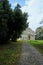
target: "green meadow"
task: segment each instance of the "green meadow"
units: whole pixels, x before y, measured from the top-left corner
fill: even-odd
[[[43,54],[43,40],[29,40],[28,43],[36,48],[41,54],[42,56]]]

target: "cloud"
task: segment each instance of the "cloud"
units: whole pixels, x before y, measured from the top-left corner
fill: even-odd
[[[39,22],[42,20],[43,16],[43,0],[25,0],[25,4],[22,8],[23,13],[24,12],[27,12],[29,14],[28,21],[29,23],[30,21],[30,27],[34,30],[39,26],[40,26]]]

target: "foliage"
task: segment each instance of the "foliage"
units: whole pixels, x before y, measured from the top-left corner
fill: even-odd
[[[27,18],[28,17],[27,13],[22,13],[21,8],[20,10],[21,7],[18,3],[14,10],[14,22],[15,20],[14,24],[13,28],[14,26],[14,31],[12,40],[14,40],[14,41],[18,38],[19,38],[23,30],[24,30],[28,27]]]
[[[15,10],[12,10],[11,5],[10,5],[8,0],[0,0],[0,43],[3,42],[5,43],[6,42],[11,39],[14,41],[18,40],[16,39],[19,38],[23,30],[24,30],[28,27],[27,18],[28,17],[27,13],[22,13],[21,7],[18,3],[17,6],[13,9]]]
[[[36,34],[35,38],[39,40],[43,40],[43,27],[38,27],[36,30]]]
[[[7,41],[7,31],[8,31],[8,28],[7,28],[7,21],[8,21],[8,12],[10,12],[8,11],[10,7],[10,6],[8,6],[8,1],[7,0],[3,0],[0,2],[0,42],[4,42],[4,41]],[[9,8],[8,8],[9,7]]]

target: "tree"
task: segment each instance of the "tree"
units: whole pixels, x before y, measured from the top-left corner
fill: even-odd
[[[0,42],[4,42],[8,41],[9,38],[8,33],[9,30],[7,24],[10,19],[11,21],[10,14],[11,16],[10,12],[11,12],[10,8],[11,10],[8,0],[0,0]]]
[[[38,40],[43,40],[43,25],[42,27],[38,27],[36,30],[36,37],[34,37]]]
[[[27,13],[23,13],[21,9],[21,7],[18,3],[14,10],[14,21],[15,21],[14,25],[14,29],[13,38],[11,38],[15,41],[18,37],[19,38],[22,33],[22,31],[26,29],[28,27],[27,18],[28,17]]]
[[[15,41],[15,39],[16,41],[18,37],[19,38],[23,30],[24,30],[28,27],[27,18],[28,17],[27,13],[22,13],[21,7],[18,3],[14,10],[12,10],[11,5],[10,5],[8,0],[0,0],[0,42],[3,42],[4,43],[8,41],[9,39],[10,41],[10,38]]]

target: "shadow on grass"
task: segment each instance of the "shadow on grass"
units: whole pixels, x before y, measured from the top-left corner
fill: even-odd
[[[0,65],[16,65],[17,61],[18,60],[21,53],[21,49],[22,43],[16,42],[11,42],[8,44],[0,45]]]

